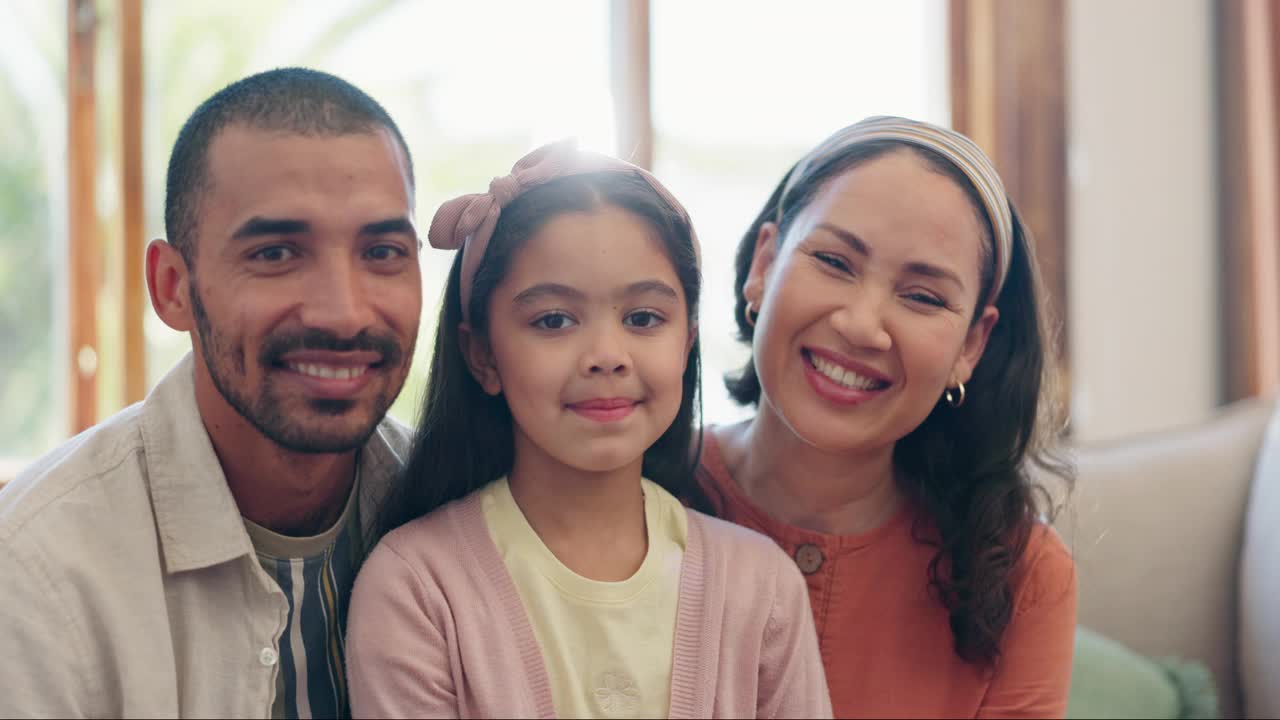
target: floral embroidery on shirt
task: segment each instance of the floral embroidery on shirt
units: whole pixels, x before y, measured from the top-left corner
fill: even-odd
[[[596,703],[604,714],[611,717],[625,717],[634,714],[639,707],[641,695],[633,680],[625,674],[620,672],[604,672],[597,682],[598,686],[594,693]]]

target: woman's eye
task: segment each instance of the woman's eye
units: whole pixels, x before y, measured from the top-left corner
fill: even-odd
[[[538,329],[551,330],[560,330],[572,326],[576,322],[565,313],[550,313],[536,318],[531,324]]]
[[[813,256],[823,263],[835,269],[845,272],[851,272],[849,264],[842,258],[836,255],[823,252],[817,252]]]
[[[259,260],[270,263],[277,263],[286,261],[294,258],[297,254],[294,250],[286,246],[269,246],[255,251],[249,258],[253,260]]]
[[[624,324],[638,328],[652,328],[664,322],[664,318],[654,312],[646,310],[629,313],[624,319]]]
[[[947,303],[943,300],[932,295],[921,293],[911,293],[906,297],[913,301],[934,307],[941,308],[946,307]]]

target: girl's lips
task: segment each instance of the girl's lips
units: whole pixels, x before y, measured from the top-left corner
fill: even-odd
[[[565,405],[572,411],[594,421],[601,422],[613,422],[623,419],[632,413],[638,402],[633,400],[622,398],[599,398]]]

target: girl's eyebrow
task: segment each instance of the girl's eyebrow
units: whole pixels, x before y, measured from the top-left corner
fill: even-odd
[[[587,295],[578,289],[559,283],[540,283],[523,290],[512,299],[515,305],[528,305],[548,296],[570,301],[580,302],[587,300]],[[678,301],[680,297],[678,292],[668,284],[659,280],[651,279],[628,284],[615,294],[616,297],[633,297],[638,295],[655,294],[672,301]]]
[[[567,285],[555,283],[541,283],[532,286],[520,292],[513,298],[513,302],[518,305],[527,305],[547,296],[563,298],[567,300],[581,301],[585,299],[586,295],[580,291]]]
[[[626,286],[620,294],[621,296],[628,297],[645,294],[657,294],[672,301],[679,301],[679,294],[671,286],[664,282],[655,279],[637,282]]]

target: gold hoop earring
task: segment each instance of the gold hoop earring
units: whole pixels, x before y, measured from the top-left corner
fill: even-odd
[[[954,395],[952,389],[947,388],[944,393],[944,397],[948,405],[953,408],[957,408],[964,404],[966,393],[964,383],[957,381],[957,391]]]
[[[756,324],[756,319],[753,315],[753,312],[758,318],[758,312],[753,310],[749,302],[744,307],[744,317],[747,325],[754,328]]]

